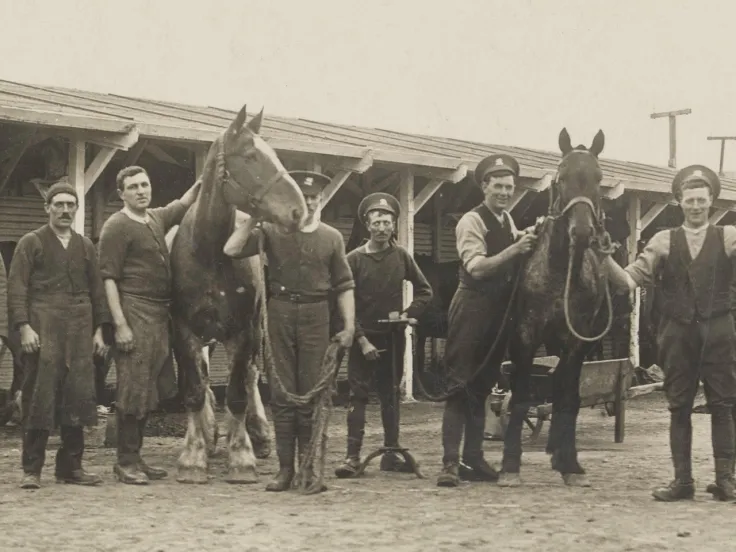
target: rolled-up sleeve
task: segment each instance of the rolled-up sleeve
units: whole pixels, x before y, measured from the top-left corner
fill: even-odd
[[[98,266],[102,279],[111,279],[118,282],[122,277],[124,264],[127,253],[128,243],[128,236],[121,224],[120,226],[114,215],[103,225],[98,245]]]
[[[667,257],[669,253],[670,241],[669,237],[671,233],[667,230],[659,232],[652,237],[641,253],[637,256],[636,260],[627,266],[624,270],[629,274],[636,284],[640,286],[651,285],[662,263]]]
[[[724,231],[724,246],[726,254],[730,257],[736,256],[736,226],[731,225],[727,225],[723,227]]]
[[[332,288],[337,293],[354,289],[355,285],[352,271],[347,260],[343,238],[339,233],[335,232],[333,252],[331,258],[330,275]]]
[[[471,211],[463,215],[458,222],[455,230],[457,251],[459,259],[466,271],[470,272],[473,266],[480,260],[487,255],[487,250],[485,238],[486,229],[480,217],[477,213]]]

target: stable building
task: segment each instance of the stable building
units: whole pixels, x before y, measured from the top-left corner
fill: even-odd
[[[0,250],[7,268],[19,237],[47,222],[42,196],[46,186],[64,176],[79,192],[80,204],[74,227],[96,241],[104,220],[121,207],[115,188],[115,175],[120,168],[134,163],[144,166],[152,177],[154,207],[180,196],[199,175],[210,144],[234,119],[237,111],[0,80]],[[508,153],[520,161],[521,173],[511,211],[519,227],[528,226],[548,210],[549,191],[560,157],[559,153],[537,150],[282,117],[266,112],[261,132],[289,170],[304,169],[319,170],[333,179],[325,191],[324,221],[342,231],[348,250],[360,243],[361,229],[354,219],[358,203],[366,194],[382,190],[398,197],[403,214],[399,227],[399,242],[413,254],[435,289],[439,316],[446,313],[458,269],[453,230],[459,217],[482,199],[471,173],[480,159],[493,153]],[[657,228],[678,224],[679,212],[669,195],[673,169],[601,158],[605,212],[627,226],[629,235],[621,249],[619,262],[628,262],[637,254],[639,241],[648,239]],[[638,292],[624,335],[606,337],[604,355],[628,356],[638,366]],[[723,192],[713,208],[712,222],[736,223],[736,179],[723,178]],[[435,360],[442,352],[442,321],[437,322],[438,331],[422,330],[431,339],[420,356]],[[219,347],[211,366],[213,384],[225,382],[224,348]],[[10,387],[10,354],[3,354],[0,364],[0,389]],[[408,369],[404,380],[407,399],[413,397],[413,371]],[[409,340],[405,358],[411,367],[414,351]],[[406,284],[405,300],[411,299],[411,286]],[[557,136],[549,136],[549,144],[556,144]]]

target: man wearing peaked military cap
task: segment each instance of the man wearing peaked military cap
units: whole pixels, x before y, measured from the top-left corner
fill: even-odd
[[[499,475],[484,458],[482,447],[484,437],[486,400],[498,378],[509,332],[500,333],[521,257],[532,250],[537,239],[534,233],[517,229],[507,209],[514,192],[520,166],[514,158],[505,154],[494,154],[480,161],[473,175],[484,196],[484,201],[462,217],[456,226],[456,246],[461,263],[459,284],[449,310],[445,363],[451,388],[461,389],[447,398],[443,419],[442,437],[444,450],[442,471],[437,481],[438,486],[456,487],[461,479],[477,481],[496,481]],[[491,362],[478,374],[498,334],[498,339]],[[460,463],[460,443],[465,439]]]
[[[331,179],[324,174],[308,171],[291,171],[291,175],[302,190],[307,208],[307,219],[299,232],[285,234],[275,225],[265,222],[254,228],[252,219],[236,230],[224,245],[224,253],[234,258],[248,257],[258,254],[260,236],[264,237],[264,247],[268,262],[268,281],[270,296],[268,303],[269,335],[272,346],[275,368],[287,393],[303,395],[314,389],[321,375],[321,364],[330,341],[331,323],[330,299],[335,296],[342,329],[333,337],[346,349],[351,347],[355,330],[354,315],[354,281],[346,258],[344,241],[340,232],[320,220],[322,192]],[[276,387],[272,389],[271,407],[273,415],[276,445],[280,468],[275,478],[266,487],[266,491],[279,492],[288,490],[295,475],[295,440],[298,444],[299,464],[305,456],[312,434],[312,406],[296,407]],[[314,481],[314,472],[305,474],[308,481]]]
[[[691,413],[700,378],[702,379],[711,416],[713,450],[716,482],[707,488],[717,500],[735,501],[734,479],[736,396],[736,336],[731,308],[732,261],[736,254],[736,228],[729,226],[718,227],[709,223],[709,210],[720,191],[720,181],[713,171],[702,165],[692,165],[679,170],[672,182],[672,190],[683,211],[684,223],[679,228],[661,231],[654,235],[635,261],[624,269],[609,257],[606,261],[611,279],[620,288],[634,290],[638,286],[654,282],[662,320],[658,327],[659,363],[665,371],[664,387],[671,413],[670,428],[670,443],[675,477],[669,486],[655,489],[653,495],[656,500],[669,501],[693,498],[694,491],[691,463],[692,424]]]
[[[432,298],[432,289],[413,257],[393,239],[400,212],[400,203],[391,194],[375,193],[365,197],[358,206],[358,217],[370,234],[370,240],[349,253],[347,257],[355,282],[356,332],[348,363],[348,380],[350,387],[350,403],[347,419],[347,458],[335,473],[341,478],[354,476],[360,465],[360,454],[365,426],[366,408],[371,388],[374,382],[380,399],[385,447],[399,447],[399,413],[393,406],[399,404],[399,388],[393,385],[392,371],[395,364],[397,371],[396,384],[401,380],[403,373],[403,354],[406,339],[402,330],[387,328],[377,321],[390,318],[392,312],[406,318],[418,318]],[[382,456],[380,467],[381,471],[412,471],[396,453],[387,453]],[[403,281],[410,281],[415,289],[412,304],[404,308],[402,294]],[[397,350],[397,358],[390,358],[393,350]]]

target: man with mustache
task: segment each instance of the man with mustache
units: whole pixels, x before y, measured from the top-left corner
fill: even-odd
[[[452,395],[446,400],[442,429],[444,454],[442,471],[437,481],[437,486],[456,487],[461,479],[472,481],[497,481],[500,475],[484,459],[482,448],[486,415],[486,400],[498,380],[509,334],[509,324],[501,331],[519,265],[519,258],[532,250],[538,239],[533,232],[517,230],[507,208],[515,190],[515,180],[519,174],[519,163],[510,155],[499,154],[489,156],[479,162],[473,175],[484,196],[482,203],[461,217],[456,228],[456,244],[460,261],[459,284],[449,309],[445,362]],[[458,451],[464,434],[465,439],[461,464]],[[497,339],[492,357],[481,367]]]
[[[272,346],[274,366],[287,393],[302,395],[311,390],[319,380],[324,356],[330,341],[330,296],[334,292],[343,328],[333,337],[346,349],[350,348],[355,330],[354,282],[346,257],[342,234],[320,221],[323,187],[330,183],[330,178],[323,174],[307,171],[291,171],[291,175],[299,186],[304,196],[307,209],[307,218],[301,230],[287,234],[267,221],[254,228],[256,221],[253,217],[235,231],[224,246],[224,253],[234,259],[258,255],[259,240],[263,237],[268,263],[268,283],[270,294],[268,305],[268,331]],[[271,385],[271,404],[280,469],[275,478],[266,486],[266,491],[281,492],[289,489],[295,474],[295,455],[294,442],[298,441],[300,462],[307,449],[312,435],[312,406],[294,407],[282,394],[278,386]],[[314,474],[306,474],[307,481],[313,481]]]
[[[733,259],[736,255],[736,228],[732,226],[716,226],[709,223],[709,210],[720,191],[720,180],[712,170],[702,165],[691,165],[680,170],[673,179],[672,192],[683,212],[684,222],[679,228],[661,231],[654,235],[635,261],[623,269],[609,256],[606,260],[611,280],[623,290],[634,290],[641,285],[656,285],[657,308],[661,316],[657,331],[658,360],[665,373],[664,388],[670,412],[670,445],[675,477],[668,486],[654,489],[653,496],[658,501],[674,501],[694,498],[695,488],[692,473],[692,434],[691,413],[701,378],[711,418],[711,435],[715,469],[715,483],[706,488],[717,500],[733,502],[736,498],[734,477],[736,398],[736,354],[734,320],[730,310]]]
[[[355,282],[356,324],[356,339],[349,354],[348,377],[350,388],[350,402],[347,419],[347,457],[343,464],[336,469],[336,476],[343,478],[354,476],[360,465],[360,452],[364,435],[365,417],[371,384],[375,382],[381,405],[381,415],[384,432],[384,447],[399,447],[399,382],[403,374],[403,359],[405,340],[403,329],[388,328],[377,321],[389,318],[390,313],[397,313],[402,318],[418,318],[432,299],[432,290],[423,273],[407,250],[395,243],[394,235],[401,205],[393,196],[385,193],[373,193],[363,199],[358,208],[358,218],[366,227],[370,235],[369,241],[349,253],[347,257]],[[412,471],[397,453],[384,453],[380,465],[380,471]],[[414,299],[407,309],[403,308],[403,283],[406,279],[414,285]],[[397,370],[395,387],[392,380],[392,372],[394,364]],[[397,352],[397,358],[392,358],[392,350]]]
[[[62,181],[49,187],[45,200],[45,209],[49,216],[49,223],[23,236],[17,246],[10,266],[8,300],[8,311],[11,327],[20,331],[23,360],[22,397],[23,425],[22,461],[23,475],[21,487],[25,489],[39,489],[45,457],[45,451],[50,431],[60,426],[61,445],[56,456],[56,481],[82,485],[96,485],[102,482],[99,476],[86,472],[82,466],[84,443],[83,427],[97,424],[97,409],[93,354],[104,355],[106,349],[102,334],[102,326],[111,322],[93,243],[86,237],[78,234],[71,228],[78,206],[78,196],[74,187]]]
[[[166,470],[148,465],[140,456],[145,426],[150,412],[157,406],[161,394],[174,393],[175,389],[158,391],[163,369],[170,354],[169,337],[169,309],[172,287],[169,251],[164,238],[171,227],[180,223],[187,210],[196,200],[200,184],[199,180],[180,198],[163,207],[149,209],[152,187],[147,170],[138,166],[129,166],[119,171],[116,180],[118,194],[125,206],[108,219],[102,227],[99,244],[100,269],[115,330],[115,347],[113,351],[116,368],[117,384],[115,405],[118,448],[114,472],[122,483],[142,485],[167,476]]]

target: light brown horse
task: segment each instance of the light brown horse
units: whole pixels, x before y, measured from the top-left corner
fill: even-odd
[[[224,244],[233,231],[237,209],[277,224],[287,232],[298,231],[307,213],[303,195],[272,149],[259,135],[262,112],[245,125],[245,106],[229,127],[210,147],[201,179],[202,183],[198,198],[185,215],[171,245],[174,297],[172,309],[174,351],[182,380],[180,384],[188,414],[188,426],[184,447],[178,462],[178,481],[185,483],[207,483],[208,455],[215,451],[217,432],[213,407],[214,396],[209,386],[205,344],[213,340],[223,343],[228,353],[229,375],[226,400],[228,413],[227,445],[229,454],[229,468],[226,480],[232,483],[253,483],[257,481],[256,457],[267,457],[270,451],[270,432],[258,389],[258,370],[256,364],[261,342],[259,323],[261,305],[257,293],[262,271],[259,256],[234,261],[223,253]]]

